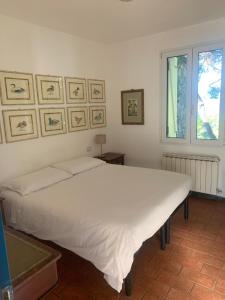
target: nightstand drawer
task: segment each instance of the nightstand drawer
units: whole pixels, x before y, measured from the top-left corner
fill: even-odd
[[[114,159],[109,163],[113,164],[117,164],[124,165],[124,157],[120,156],[122,157]]]

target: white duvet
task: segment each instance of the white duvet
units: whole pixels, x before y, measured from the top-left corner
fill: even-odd
[[[16,193],[8,190],[3,190],[1,195],[6,199],[4,203],[8,223],[15,228],[26,232],[42,239],[50,240],[70,250],[93,263],[98,269],[104,273],[105,278],[110,285],[119,292],[122,288],[123,280],[130,271],[135,253],[141,246],[144,241],[154,235],[178,206],[185,198],[191,188],[191,180],[188,176],[172,172],[134,167],[128,167],[116,165],[105,164],[95,168],[23,197]]]

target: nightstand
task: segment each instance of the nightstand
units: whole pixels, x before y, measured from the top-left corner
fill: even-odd
[[[119,153],[107,152],[109,153],[105,153],[101,155],[103,156],[96,156],[96,158],[100,159],[106,162],[111,164],[115,164],[124,165],[124,158],[125,154]]]
[[[5,217],[4,208],[3,204],[4,198],[0,198],[0,210],[2,214],[2,220],[4,225],[6,225],[6,221]]]

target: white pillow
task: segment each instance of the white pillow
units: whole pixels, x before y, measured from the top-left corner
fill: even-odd
[[[13,179],[6,182],[1,185],[1,188],[5,188],[19,193],[20,194],[24,196],[41,189],[49,186],[60,181],[61,181],[69,178],[73,176],[67,172],[51,167],[47,167],[37,171],[18,177]]]
[[[105,162],[99,159],[91,157],[80,157],[74,159],[58,163],[53,165],[53,167],[66,171],[74,175],[91,169],[99,166],[103,164],[105,164]]]

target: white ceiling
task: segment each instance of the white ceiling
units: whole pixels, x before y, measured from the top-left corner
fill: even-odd
[[[110,43],[129,39],[145,35],[153,34],[175,28],[194,24],[223,17],[225,17],[225,0],[135,0],[126,3],[119,0],[0,0],[0,14],[3,14],[21,19],[32,23],[58,30],[89,39],[106,43]]]

